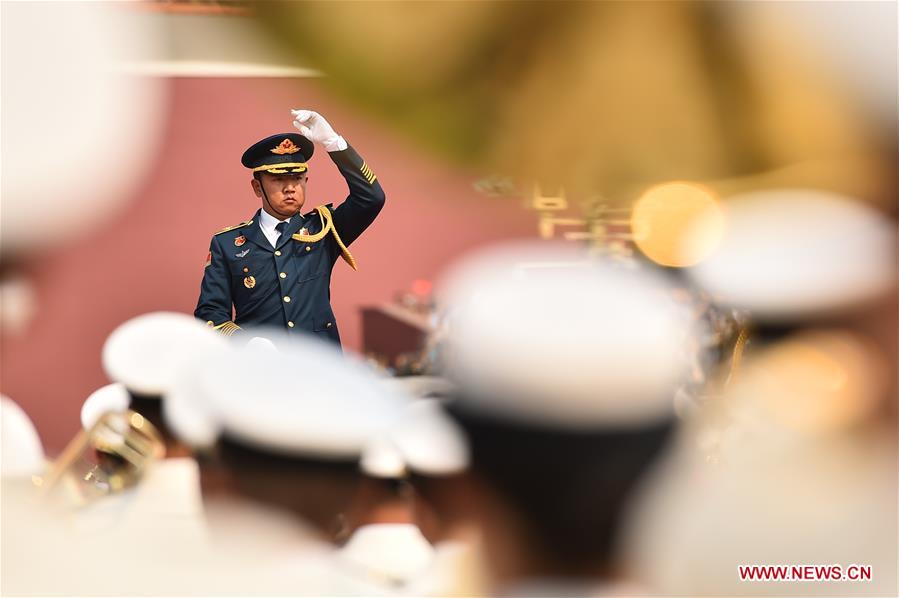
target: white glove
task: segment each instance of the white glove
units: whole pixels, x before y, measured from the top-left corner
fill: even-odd
[[[293,124],[299,131],[304,136],[313,142],[321,144],[328,152],[345,150],[348,147],[346,141],[339,135],[334,130],[324,117],[316,112],[309,110],[293,110],[291,111],[295,118]]]

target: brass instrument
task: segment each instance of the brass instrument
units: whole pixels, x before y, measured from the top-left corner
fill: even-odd
[[[160,433],[148,420],[135,411],[128,410],[120,412],[107,412],[88,430],[79,432],[52,465],[46,477],[40,485],[45,496],[68,506],[81,507],[107,495],[119,492],[136,484],[148,467],[157,459],[165,456],[165,445]]]

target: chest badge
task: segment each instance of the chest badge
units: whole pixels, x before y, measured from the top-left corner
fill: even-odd
[[[234,239],[234,245],[239,247],[245,244],[246,242],[246,237],[242,235],[240,235]]]
[[[247,250],[242,251],[235,254],[235,257],[240,258],[242,258],[246,256],[250,251],[249,247]]]
[[[248,276],[244,278],[243,283],[246,288],[251,289],[255,287],[256,283],[256,279],[252,276]]]
[[[309,230],[305,227],[302,227],[299,232],[298,234],[305,236],[309,234],[308,231]]]

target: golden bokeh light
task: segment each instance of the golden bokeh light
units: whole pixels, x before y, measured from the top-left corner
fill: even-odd
[[[639,248],[649,259],[664,266],[683,267],[695,265],[709,255],[718,245],[723,235],[725,219],[715,193],[706,187],[693,183],[676,181],[658,185],[646,190],[636,202],[631,215],[631,226],[635,242]]]
[[[866,339],[847,331],[814,330],[804,332],[781,342],[759,355],[752,368],[753,372],[749,377],[756,383],[757,399],[773,420],[797,430],[820,433],[844,429],[869,416],[877,407],[885,392],[889,370],[882,354]]]

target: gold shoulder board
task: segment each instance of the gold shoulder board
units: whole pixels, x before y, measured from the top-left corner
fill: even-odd
[[[227,227],[216,232],[214,235],[221,234],[233,230],[252,224],[253,220],[249,220],[239,224]]]

